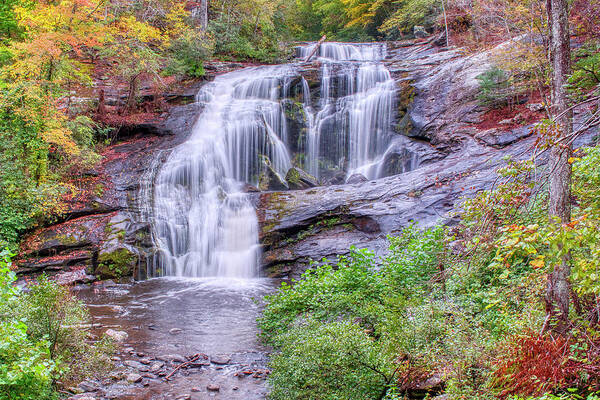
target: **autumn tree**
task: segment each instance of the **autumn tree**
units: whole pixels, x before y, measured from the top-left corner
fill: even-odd
[[[564,140],[570,137],[572,130],[572,111],[569,106],[567,87],[571,55],[570,44],[568,4],[566,0],[547,0],[548,23],[550,30],[550,47],[549,52],[552,71],[551,76],[551,109],[555,124],[556,132],[556,140],[551,149],[549,163],[550,168],[549,197],[549,216],[565,224],[569,223],[571,218],[571,178],[572,168],[570,162],[572,155],[572,146]],[[571,293],[569,279],[570,274],[569,253],[562,255],[562,262],[556,265],[548,278],[546,297],[547,311],[548,317],[558,317],[554,329],[564,334],[569,328],[569,306]]]

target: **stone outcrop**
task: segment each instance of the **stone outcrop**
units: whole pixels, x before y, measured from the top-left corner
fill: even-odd
[[[459,49],[437,48],[434,37],[417,43],[413,41],[390,43],[386,63],[398,85],[398,117],[394,142],[384,157],[385,178],[372,181],[352,180],[345,184],[345,173],[340,171],[324,178],[320,187],[313,177],[298,169],[290,170],[284,180],[265,162],[260,190],[247,185],[246,190],[258,209],[265,274],[280,277],[297,277],[311,261],[347,253],[350,246],[368,247],[382,254],[387,249],[386,236],[397,233],[410,223],[417,222],[422,226],[454,223],[451,211],[459,209],[462,199],[492,186],[497,176],[495,172],[507,155],[517,159],[529,157],[536,139],[530,123],[486,126],[483,122],[488,111],[477,103],[479,83],[476,78],[491,66],[491,51],[468,56]],[[18,264],[20,273],[34,274],[45,271],[56,275],[61,282],[88,282],[95,278],[144,277],[146,263],[153,251],[149,225],[145,220],[138,198],[149,194],[142,191],[153,178],[153,173],[173,148],[187,137],[201,109],[201,104],[192,103],[175,107],[160,120],[131,127],[124,140],[104,151],[102,164],[89,174],[91,185],[86,196],[75,201],[57,224],[36,230],[24,239]],[[304,117],[299,82],[291,85],[291,100],[284,106],[292,142],[307,133],[300,129]],[[311,102],[316,105],[319,96],[318,67],[316,63],[300,64],[303,76],[311,89]],[[542,154],[537,161],[545,162]]]

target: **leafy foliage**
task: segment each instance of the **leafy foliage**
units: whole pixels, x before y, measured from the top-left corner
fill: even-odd
[[[83,305],[64,288],[42,276],[29,292],[25,293],[13,285],[15,280],[15,274],[10,269],[8,253],[2,252],[0,258],[0,399],[18,399],[41,400],[57,398],[54,388],[54,382],[59,379],[64,383],[80,380],[101,375],[106,372],[111,363],[109,357],[114,350],[111,340],[103,339],[91,345],[87,339],[88,332],[82,325],[87,319],[87,313]]]

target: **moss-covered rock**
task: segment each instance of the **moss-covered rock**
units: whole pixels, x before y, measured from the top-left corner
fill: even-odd
[[[309,188],[318,186],[319,184],[318,180],[313,176],[309,174],[301,169],[296,167],[293,167],[288,170],[285,179],[290,189],[295,190],[307,189]]]
[[[116,279],[129,276],[132,276],[137,262],[137,255],[125,247],[117,247],[109,250],[104,250],[99,253],[95,273],[100,279]]]
[[[259,179],[259,189],[263,191],[274,191],[287,190],[288,186],[275,170],[274,170],[268,157],[262,156],[261,171]]]

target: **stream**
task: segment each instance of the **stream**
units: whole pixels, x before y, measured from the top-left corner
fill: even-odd
[[[265,370],[268,350],[260,344],[257,335],[256,321],[261,307],[260,301],[264,295],[274,291],[277,281],[269,279],[238,280],[234,279],[201,279],[155,278],[133,284],[104,285],[80,291],[79,296],[89,307],[93,322],[99,331],[113,329],[129,333],[118,361],[133,361],[134,372],[139,363],[149,361],[149,369],[155,363],[165,363],[159,372],[171,372],[182,358],[199,353],[208,356],[203,365],[177,374],[168,382],[152,371],[139,371],[140,375],[148,374],[143,381],[134,386],[112,382],[104,388],[105,398],[130,399],[178,399],[183,398],[262,399],[266,396],[265,375],[260,372]],[[219,391],[208,391],[208,385],[218,386]]]
[[[390,130],[394,115],[395,83],[382,62],[387,51],[384,44],[324,43],[317,52],[320,84],[311,86],[302,74],[303,60],[314,48],[314,44],[300,47],[298,62],[282,65],[253,67],[221,75],[200,89],[196,101],[203,104],[203,111],[186,141],[171,151],[162,162],[155,163],[147,184],[142,190],[140,209],[143,217],[150,226],[154,253],[147,261],[145,276],[151,279],[131,284],[103,284],[79,291],[79,296],[90,308],[97,334],[110,329],[127,334],[121,354],[115,360],[119,367],[110,380],[91,383],[100,386],[105,399],[264,399],[268,390],[266,383],[268,350],[258,342],[256,320],[261,310],[263,297],[276,289],[278,281],[261,277],[261,249],[257,214],[246,187],[264,185],[265,175],[283,185],[292,166],[303,169],[322,182],[333,177],[342,183],[361,175],[364,180],[382,177],[385,153],[391,145]],[[301,108],[299,122],[303,128],[290,130],[290,108]],[[176,369],[186,362],[186,368]]]

